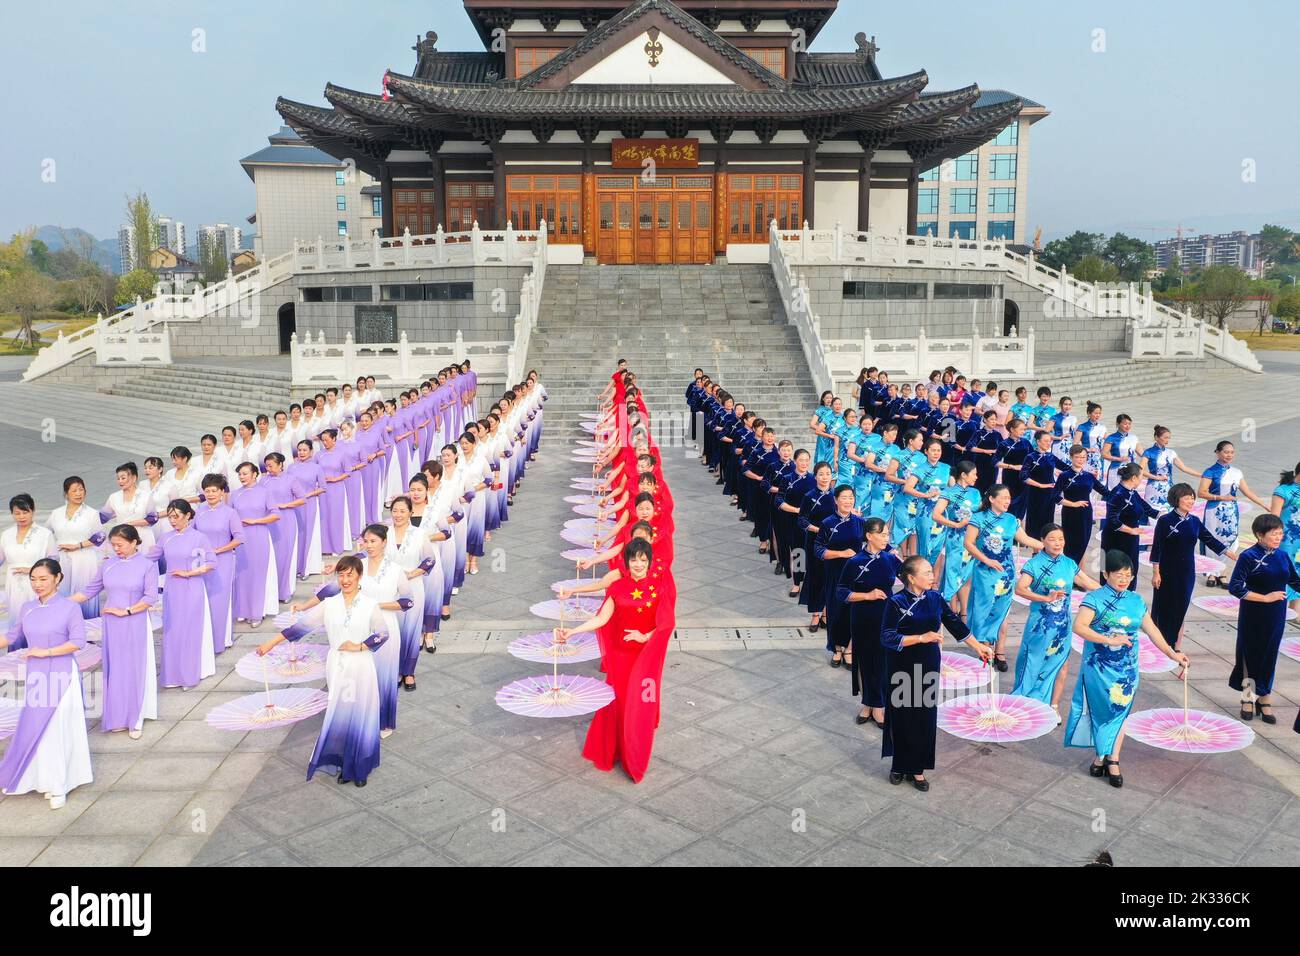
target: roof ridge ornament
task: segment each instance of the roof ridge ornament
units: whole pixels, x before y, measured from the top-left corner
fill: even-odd
[[[411,48],[421,57],[433,55],[438,52],[436,46],[438,39],[438,34],[431,30],[426,32],[423,38],[417,37],[417,43]]]
[[[876,43],[876,38],[873,34],[869,40],[865,32],[859,32],[855,36],[858,54],[869,61],[874,62],[880,49]]]

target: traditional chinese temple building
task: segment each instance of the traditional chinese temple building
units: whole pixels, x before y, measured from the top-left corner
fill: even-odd
[[[326,86],[327,108],[281,98],[276,109],[304,140],[341,159],[350,159],[381,182],[384,235],[465,230],[476,220],[482,229],[532,229],[545,219],[552,243],[577,245],[601,263],[707,263],[733,246],[765,243],[771,218],[782,228],[810,225],[916,233],[920,174],[980,147],[1017,119],[1026,103],[1013,95],[983,107],[978,86],[932,92],[925,70],[885,77],[877,65],[878,46],[860,32],[853,51],[809,53],[807,49],[837,8],[838,0],[463,0],[486,49],[473,52],[443,52],[433,32],[417,42],[414,71],[386,73],[380,93]]]

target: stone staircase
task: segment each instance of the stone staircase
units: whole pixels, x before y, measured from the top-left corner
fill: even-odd
[[[1115,402],[1128,398],[1159,393],[1168,394],[1172,400],[1189,386],[1221,382],[1245,381],[1250,373],[1218,363],[1201,360],[1172,361],[1137,361],[1124,356],[1095,359],[1081,357],[1079,361],[1068,361],[1064,355],[1053,355],[1047,362],[1039,362],[1035,375],[1029,378],[995,377],[999,387],[1011,390],[1022,384],[1029,389],[1028,401],[1034,405],[1036,389],[1044,385],[1052,389],[1054,404],[1062,395],[1074,398],[1075,413],[1082,418],[1086,401],[1094,401],[1103,405],[1108,421],[1124,409],[1113,406]]]
[[[549,266],[543,292],[538,326],[533,333],[527,364],[540,370],[548,389],[547,420],[551,433],[577,434],[580,413],[591,409],[595,395],[603,388],[618,358],[626,358],[645,392],[648,406],[655,421],[686,423],[685,390],[695,367],[701,367],[772,424],[779,437],[806,438],[808,417],[817,400],[796,332],[786,321],[770,268],[766,265],[697,266]],[[666,445],[663,432],[656,439]]]
[[[249,417],[261,412],[271,413],[289,406],[291,378],[289,372],[270,369],[220,367],[205,365],[176,364],[154,368],[142,368],[128,381],[99,388],[102,393],[162,402],[217,409],[234,409]],[[232,357],[232,365],[239,360]]]

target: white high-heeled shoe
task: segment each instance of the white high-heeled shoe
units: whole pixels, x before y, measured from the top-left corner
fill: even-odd
[[[56,810],[62,808],[66,803],[66,795],[52,795],[50,798],[50,810]]]

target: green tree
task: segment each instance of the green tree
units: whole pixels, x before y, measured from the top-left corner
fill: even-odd
[[[1300,284],[1300,263],[1292,264],[1275,264],[1268,268],[1265,274],[1266,278],[1276,280],[1285,285]]]
[[[1175,256],[1171,259],[1169,266],[1152,282],[1154,291],[1164,293],[1179,290],[1183,284],[1183,279],[1181,263],[1179,257]]]
[[[1300,323],[1300,290],[1293,290],[1282,293],[1274,299],[1272,306],[1273,315],[1293,325]]]
[[[17,313],[19,320],[19,327],[13,339],[24,348],[32,349],[38,345],[39,338],[34,328],[34,322],[38,315],[51,309],[58,297],[58,288],[55,280],[33,268],[9,270],[0,281],[0,311]]]
[[[1297,235],[1282,226],[1266,224],[1260,230],[1257,249],[1259,258],[1269,263],[1280,264],[1295,263],[1297,259]]]
[[[1120,271],[1113,263],[1107,261],[1096,255],[1089,255],[1077,262],[1070,270],[1071,274],[1079,280],[1092,283],[1105,282],[1118,282],[1122,277]]]
[[[1221,328],[1225,327],[1228,318],[1245,304],[1251,292],[1249,277],[1240,269],[1227,265],[1214,265],[1205,269],[1196,284],[1194,299],[1201,315],[1210,317]]]
[[[224,260],[217,241],[207,243],[200,243],[199,254],[199,263],[202,281],[206,284],[220,281],[228,276],[229,266]]]
[[[116,288],[116,301],[118,305],[134,303],[137,297],[144,299],[152,298],[157,278],[153,272],[144,268],[137,268],[118,278]]]
[[[1121,278],[1127,281],[1136,282],[1144,281],[1147,275],[1155,266],[1155,253],[1152,245],[1141,240],[1116,232],[1107,242],[1101,254],[1102,258],[1116,267]]]
[[[148,269],[149,256],[157,244],[155,218],[148,196],[142,191],[138,191],[135,197],[126,196],[126,206],[127,224],[133,227],[135,238],[135,260],[132,264],[133,269]]]
[[[1103,234],[1095,234],[1077,231],[1069,236],[1049,242],[1037,257],[1047,266],[1058,269],[1064,266],[1072,272],[1075,265],[1089,255],[1101,256],[1106,238]]]
[[[51,254],[46,243],[33,237],[28,246],[28,257],[34,268],[45,274],[51,274]]]

